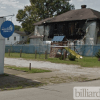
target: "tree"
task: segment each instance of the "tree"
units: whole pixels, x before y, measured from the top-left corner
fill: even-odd
[[[31,5],[35,5],[36,9],[37,7],[38,17],[39,15],[40,19],[44,19],[50,17],[56,16],[61,14],[70,10],[75,9],[74,7],[75,6],[71,4],[70,5],[69,0],[30,0],[31,4]]]
[[[22,23],[22,25],[21,23],[22,27],[27,34],[29,34],[33,32],[34,31],[34,27],[33,24],[38,21],[42,19],[44,19],[50,17],[56,16],[63,13],[68,11],[72,9],[74,9],[74,5],[70,4],[69,1],[70,0],[30,0],[31,5],[29,6],[25,6],[24,9],[19,10],[17,16],[16,15],[17,21],[18,21]]]
[[[22,26],[14,25],[15,29],[15,31],[19,31],[21,27]]]
[[[22,27],[27,34],[31,34],[34,30],[34,26],[33,25],[36,21],[37,20],[38,20],[37,12],[36,11],[34,7],[35,6],[25,6],[24,9],[19,10],[17,16],[16,15],[17,21],[21,22]]]
[[[22,28],[21,27],[19,31],[24,32],[24,29]]]

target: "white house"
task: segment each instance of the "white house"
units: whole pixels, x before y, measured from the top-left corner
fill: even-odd
[[[21,43],[27,40],[28,36],[27,37],[26,33],[22,32],[14,32],[12,36],[8,38],[5,39],[5,43],[6,45],[10,45],[13,44],[11,45]]]
[[[4,60],[5,48],[5,40],[2,36],[0,32],[0,74],[3,74],[4,72]],[[7,19],[4,18],[0,18],[0,26],[1,28],[1,24]]]
[[[51,44],[51,39],[48,39],[49,31],[49,26],[46,26],[45,29],[44,28],[43,26],[35,26],[35,34],[31,36],[30,37],[30,44],[38,44],[36,45],[43,44]],[[45,30],[45,33],[44,35],[44,29]]]

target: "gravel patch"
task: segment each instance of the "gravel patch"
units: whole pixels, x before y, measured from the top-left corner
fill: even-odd
[[[85,75],[92,74],[90,75],[96,74],[100,74],[100,68],[84,68],[77,65],[73,65],[61,64],[54,63],[41,61],[37,61],[27,60],[15,58],[5,58],[4,61],[5,61],[4,64],[7,65],[11,65],[19,67],[29,67],[29,63],[31,63],[33,69],[34,68],[40,68],[54,70],[59,72],[60,73],[65,73],[73,75]]]

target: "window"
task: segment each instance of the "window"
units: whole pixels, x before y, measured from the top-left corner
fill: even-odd
[[[69,31],[70,33],[69,34],[73,35],[75,30],[75,24],[73,23],[69,23]]]
[[[22,36],[22,39],[24,39],[24,36]]]
[[[54,29],[57,30],[57,24],[55,24]]]
[[[6,39],[9,40],[9,38]]]
[[[14,37],[14,40],[16,40],[16,37]]]

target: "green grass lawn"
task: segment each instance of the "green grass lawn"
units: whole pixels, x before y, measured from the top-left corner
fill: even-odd
[[[30,54],[22,53],[22,57],[21,58],[28,59],[35,59],[35,54]],[[5,57],[13,58],[20,58],[20,57],[20,53],[10,53],[10,57],[9,57],[8,53],[5,53]],[[38,60],[41,59],[45,58],[45,55],[43,54],[39,54],[41,55],[37,54],[37,58]]]
[[[35,58],[35,54],[27,54],[23,53],[21,58],[29,60],[31,59],[32,60],[45,61],[49,61],[53,63],[57,63],[68,64],[79,65],[83,67],[100,67],[100,63],[96,57],[83,57],[83,59],[77,59],[74,61],[69,61],[68,59],[66,60],[60,60],[57,58],[52,58],[44,59],[45,57],[45,55],[41,54],[40,56],[38,53],[37,58],[36,60]],[[6,57],[11,58],[20,58],[20,54],[18,53],[11,53],[10,57],[8,55],[8,53],[5,53],[5,57]]]
[[[63,63],[68,64],[70,65],[71,64],[75,65],[79,65],[83,67],[100,67],[100,63],[96,57],[83,57],[83,59],[77,59],[74,61],[69,61],[68,59],[66,60],[60,60],[57,58],[49,58],[48,61],[55,63],[62,63],[65,64]]]
[[[8,68],[16,70],[23,71],[30,73],[38,73],[51,72],[50,70],[44,70],[42,69],[32,68],[30,71],[29,68],[25,67],[21,67],[9,66],[5,66],[5,68]]]

